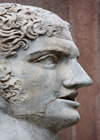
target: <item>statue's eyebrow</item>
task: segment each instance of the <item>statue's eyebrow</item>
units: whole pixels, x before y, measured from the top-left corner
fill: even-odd
[[[32,61],[38,59],[38,58],[47,54],[50,54],[52,52],[48,51],[49,52],[45,51],[37,51],[39,52],[31,53],[29,54],[28,57],[27,61],[31,62]]]
[[[38,51],[34,53],[30,53],[30,55],[28,55],[27,60],[28,62],[32,62],[45,55],[50,54],[55,54],[56,55],[60,53],[61,54],[66,55],[70,55],[62,51],[55,50],[49,51],[51,50],[47,51],[48,50],[44,51],[46,50],[42,51]],[[79,57],[78,55],[77,58]]]
[[[45,55],[49,54],[53,54],[57,55],[58,53],[62,54],[66,54],[64,52],[56,51],[39,51],[35,53],[31,53],[28,57],[27,61],[31,62],[32,61],[37,59]]]
[[[28,53],[28,58],[31,60],[32,57],[33,59],[41,56],[42,54],[42,56],[51,52],[52,53],[54,53],[59,52],[63,54],[70,55],[72,57],[76,57],[78,58],[80,56],[79,51],[77,47],[74,43],[73,41],[69,40],[62,39],[52,38],[53,39],[49,39],[48,42],[45,43],[44,41],[43,43],[41,39],[41,44],[37,44],[39,43],[35,44],[38,45],[38,46],[34,48],[35,47],[31,48],[31,49]]]

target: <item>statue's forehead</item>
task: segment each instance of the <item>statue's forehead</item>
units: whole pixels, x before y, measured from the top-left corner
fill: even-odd
[[[30,42],[30,46],[27,51],[27,56],[29,56],[33,54],[34,55],[35,53],[42,52],[40,53],[45,52],[51,51],[55,52],[54,51],[58,52],[62,52],[62,53],[70,55],[72,57],[79,57],[80,53],[79,55],[79,51],[77,47],[72,40],[68,40],[56,37],[48,37],[44,36],[46,37],[40,37],[31,43]]]

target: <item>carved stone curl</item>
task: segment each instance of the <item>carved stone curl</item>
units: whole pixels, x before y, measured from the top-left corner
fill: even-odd
[[[33,8],[26,6],[28,7],[23,6],[19,4],[10,4],[6,5],[2,4],[0,6],[0,35],[1,41],[0,41],[2,48],[1,46],[1,51],[3,51],[6,53],[6,57],[12,55],[16,53],[12,51],[14,51],[20,47],[22,47],[25,49],[27,49],[29,47],[27,39],[35,40],[39,35],[43,35],[45,34],[49,37],[59,33],[69,25],[70,26],[67,22],[64,23],[58,16],[48,11],[46,11],[47,14],[45,15],[45,10],[44,10],[40,8],[32,7]],[[56,20],[57,17],[57,22],[58,23],[53,22],[53,18],[54,19]],[[52,17],[51,19],[49,18]],[[62,21],[62,26],[61,24]],[[59,18],[59,22],[58,20]]]

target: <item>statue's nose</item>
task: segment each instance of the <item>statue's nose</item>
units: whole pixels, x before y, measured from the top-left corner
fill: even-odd
[[[67,87],[69,87],[69,88],[74,86],[78,88],[83,87],[90,86],[92,84],[92,80],[91,79],[81,66],[77,61],[73,59],[71,67],[72,71],[72,75],[73,75],[71,80],[69,83],[66,79],[63,81],[63,85]]]

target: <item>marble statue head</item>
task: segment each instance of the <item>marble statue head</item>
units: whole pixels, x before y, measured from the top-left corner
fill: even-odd
[[[72,125],[78,122],[80,117],[77,111],[77,107],[79,106],[79,103],[75,101],[75,99],[78,93],[77,89],[81,87],[91,85],[92,81],[77,61],[77,58],[80,56],[77,46],[75,45],[71,35],[71,28],[69,23],[63,20],[55,14],[44,9],[31,6],[25,6],[18,4],[6,4],[0,4],[0,96],[6,101],[10,104],[10,107],[13,112],[14,116],[31,116],[31,115],[39,117],[44,122],[51,123],[55,125],[59,124],[59,130],[61,129],[61,125],[64,128]]]

